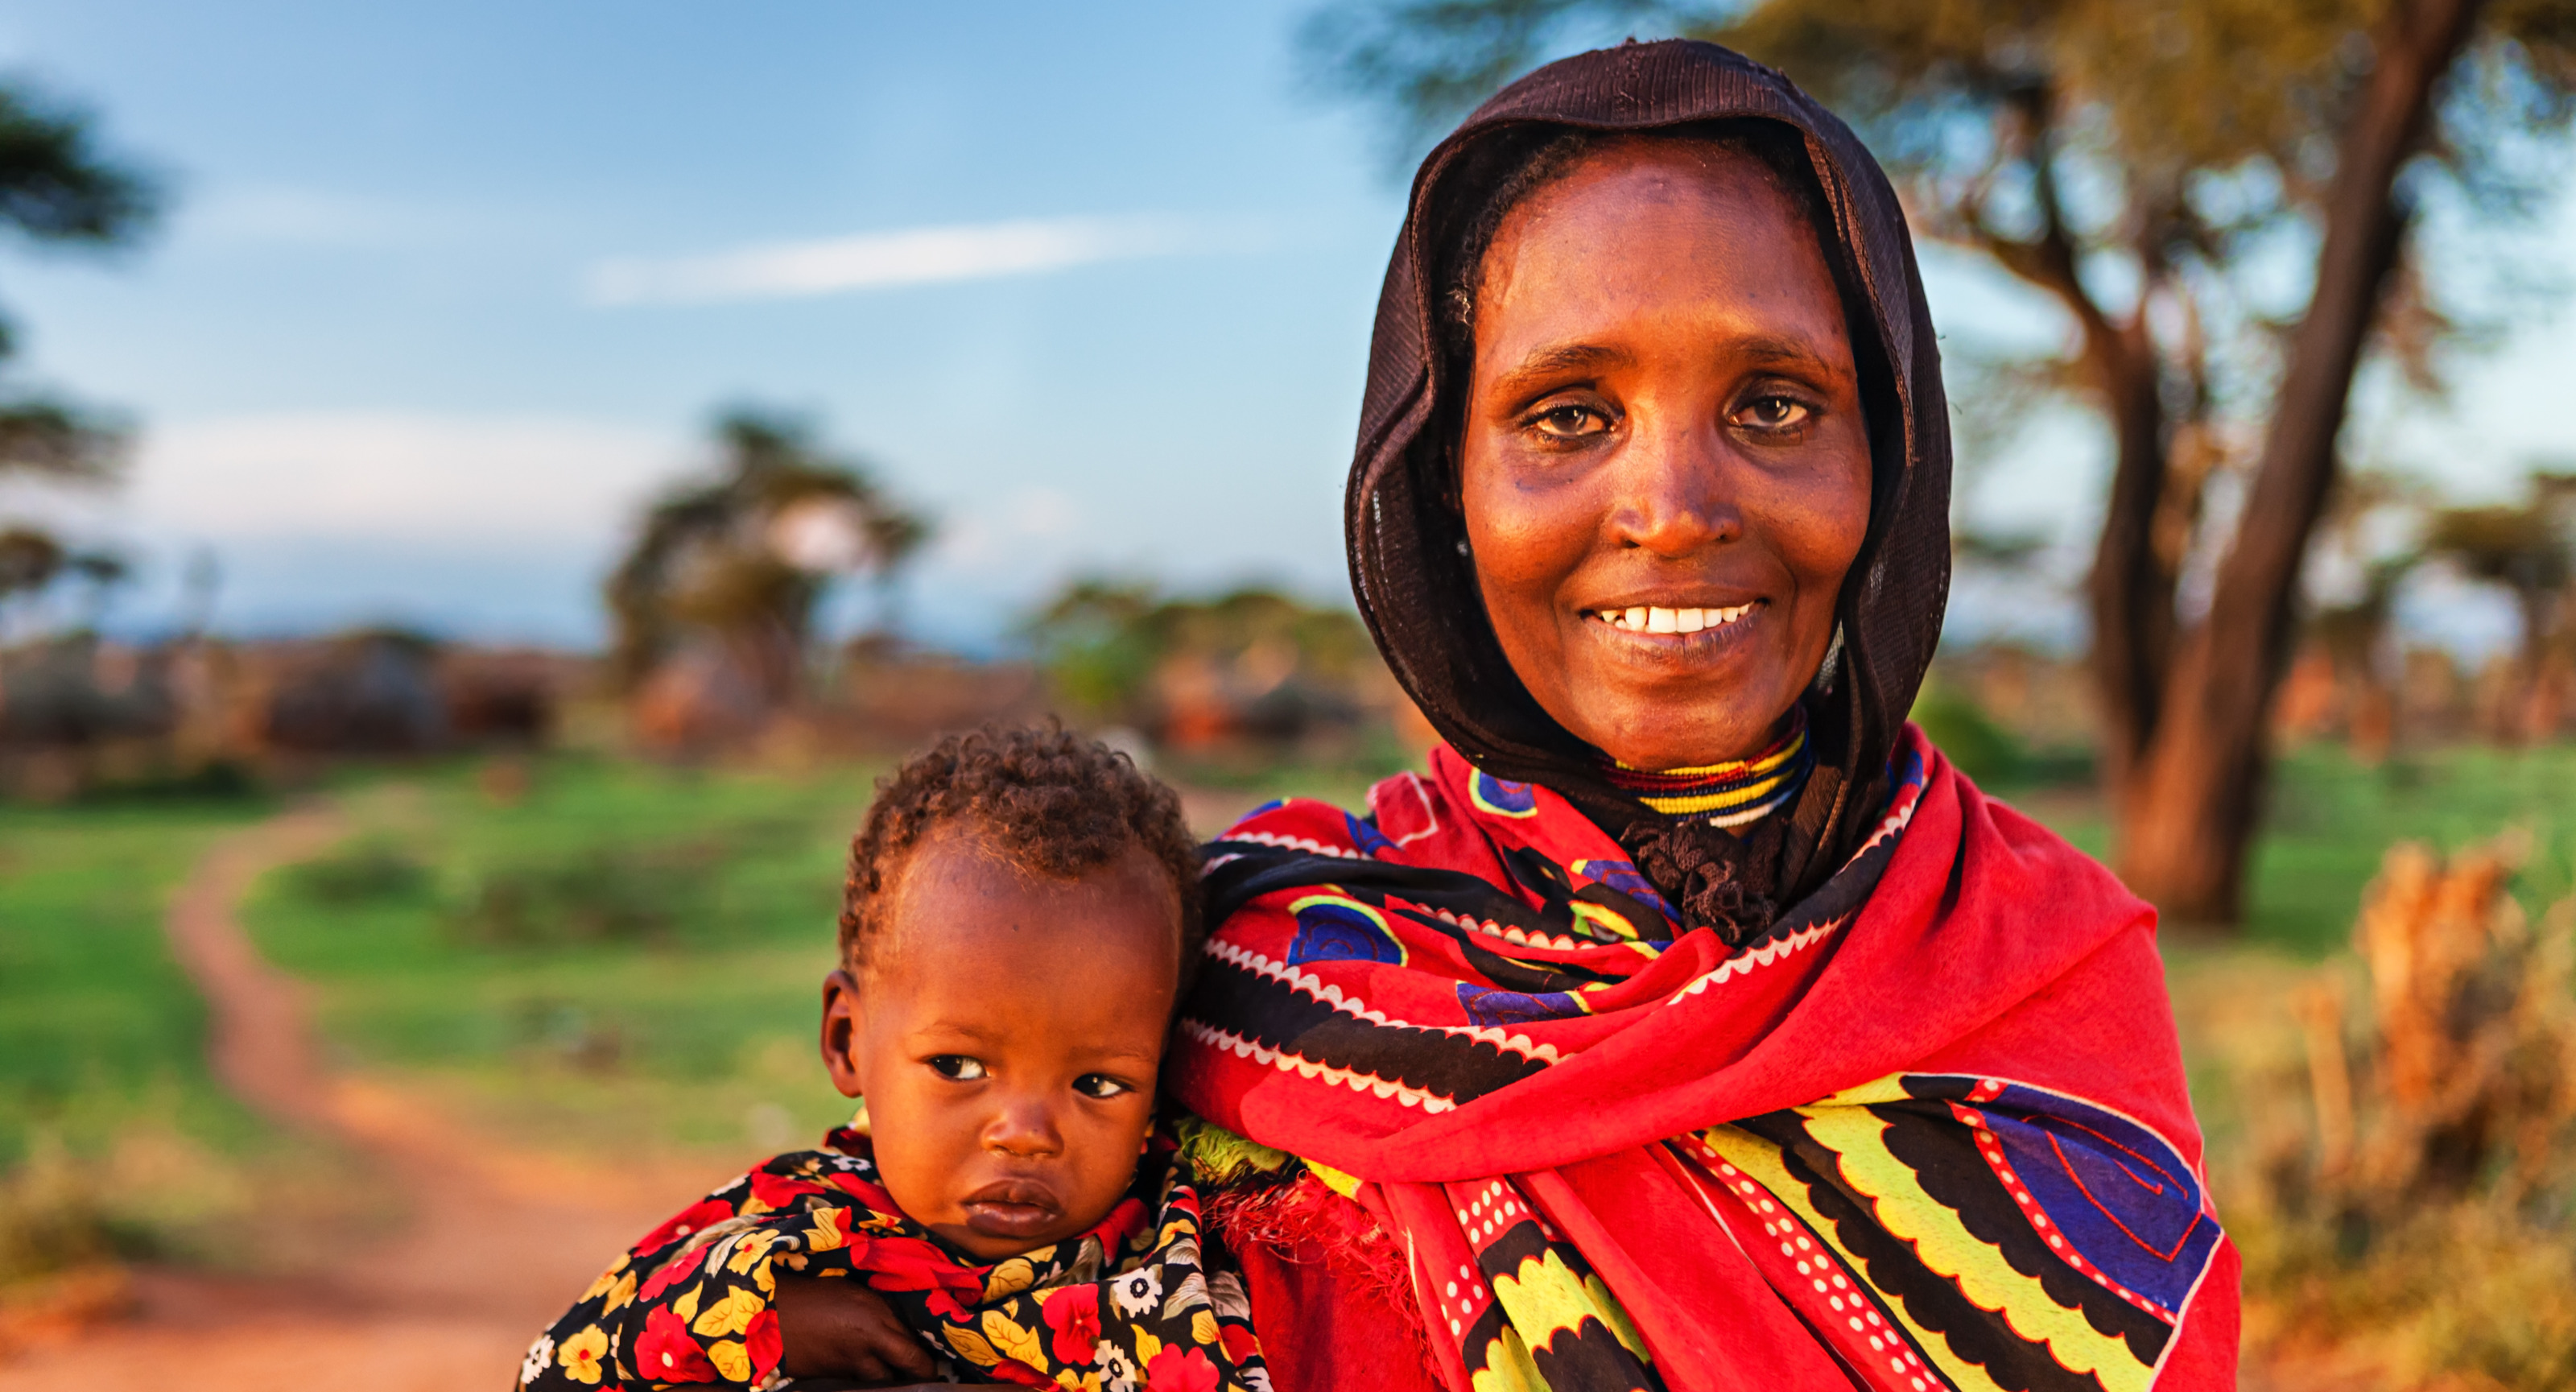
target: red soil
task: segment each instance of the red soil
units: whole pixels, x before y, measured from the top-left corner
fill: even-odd
[[[166,921],[171,948],[205,994],[213,1017],[210,1057],[218,1077],[243,1100],[285,1127],[322,1135],[362,1156],[373,1180],[390,1188],[409,1219],[398,1233],[350,1242],[326,1233],[307,1245],[340,1254],[292,1277],[249,1279],[150,1269],[133,1273],[131,1314],[122,1321],[61,1330],[0,1365],[0,1392],[77,1387],[103,1392],[184,1387],[194,1392],[267,1392],[280,1388],[421,1392],[513,1386],[526,1344],[634,1237],[725,1175],[669,1166],[610,1169],[527,1152],[432,1112],[422,1100],[379,1082],[330,1075],[313,1049],[300,986],[261,960],[233,910],[265,870],[312,855],[343,832],[331,813],[307,810],[278,818],[220,842],[174,896]]]

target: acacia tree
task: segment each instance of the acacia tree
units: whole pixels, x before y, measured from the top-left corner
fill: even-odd
[[[606,589],[616,628],[614,663],[622,681],[639,683],[692,631],[722,640],[770,700],[785,699],[810,636],[813,610],[827,585],[837,575],[859,573],[873,577],[888,605],[895,576],[931,534],[928,521],[887,495],[861,463],[829,455],[802,420],[751,409],[736,409],[716,423],[722,461],[716,479],[675,488],[651,508]],[[892,623],[891,609],[882,609],[880,623]]]
[[[2516,668],[2517,701],[2497,734],[2546,739],[2556,729],[2558,710],[2550,697],[2547,666],[2552,646],[2563,642],[2571,620],[2570,581],[2576,581],[2576,476],[2535,473],[2526,502],[2519,504],[2444,508],[2429,517],[2423,547],[2428,555],[2447,560],[2470,578],[2503,588],[2513,598],[2519,623],[2520,649]]]
[[[150,230],[160,202],[154,184],[140,172],[99,149],[89,120],[16,84],[0,83],[0,227],[32,243],[104,249],[128,247]],[[15,473],[69,480],[98,480],[111,476],[119,459],[120,433],[91,416],[61,402],[23,391],[0,395],[0,475]],[[14,355],[17,337],[5,317],[0,317],[0,363]]]
[[[1744,5],[1650,5],[1631,0],[1392,0],[1323,11],[1305,34],[1320,76],[1348,91],[1392,103],[1415,130],[1440,122],[1545,54],[1574,26],[1622,23],[1717,40],[1777,65],[1849,118],[1886,163],[1921,234],[1975,251],[2060,304],[2073,325],[2057,377],[2108,422],[2114,467],[2087,591],[2120,873],[2140,892],[2186,921],[2234,922],[2268,758],[2268,714],[2295,630],[2302,562],[2339,466],[2337,447],[2356,371],[2374,340],[2424,382],[2446,328],[2409,237],[2430,182],[2443,180],[2488,214],[2527,200],[2537,178],[2510,161],[2536,131],[2565,127],[2576,100],[2576,0],[1760,0]],[[2202,507],[2217,477],[2242,486],[2231,526]],[[2284,262],[2309,268],[2296,304],[2268,288]],[[2186,570],[2211,559],[2204,602],[2187,602]]]
[[[88,122],[16,85],[0,84],[0,227],[32,243],[101,248],[129,246],[151,226],[158,200],[148,179],[98,150]],[[0,480],[13,476],[95,484],[112,479],[122,458],[123,432],[68,404],[22,390],[0,393]],[[18,601],[31,601],[68,575],[90,582],[92,623],[108,587],[125,576],[123,561],[106,552],[73,549],[30,523],[0,521],[0,618]],[[15,354],[15,337],[5,316],[0,316],[0,364]]]

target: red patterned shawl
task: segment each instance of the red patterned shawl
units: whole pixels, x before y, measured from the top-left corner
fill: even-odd
[[[1302,799],[1256,811],[1212,846],[1208,883],[1221,924],[1165,1080],[1195,1112],[1246,1137],[1302,1158],[1396,1237],[1434,1362],[1454,1392],[1525,1388],[2201,1389],[2233,1386],[2237,1263],[2211,1208],[2148,908],[2055,835],[1979,792],[1909,726],[1890,770],[1895,793],[1881,824],[1841,871],[1758,940],[1730,953],[1707,929],[1675,935],[1667,910],[1610,838],[1548,790],[1491,778],[1441,747],[1429,771],[1379,783],[1366,818]],[[1325,1308],[1266,1311],[1256,1270],[1255,1315],[1283,1392],[1305,1392],[1284,1338],[1331,1328],[1338,1287],[1308,1280],[1295,1300]],[[1397,1356],[1383,1373],[1339,1366],[1334,1386],[1420,1384]]]

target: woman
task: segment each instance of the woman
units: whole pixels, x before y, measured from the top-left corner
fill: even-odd
[[[2061,840],[1981,794],[1903,721],[1934,648],[1946,595],[1949,449],[1934,337],[1897,201],[1852,133],[1771,70],[1708,44],[1665,42],[1594,52],[1541,69],[1492,99],[1425,161],[1384,289],[1348,502],[1348,545],[1360,604],[1392,669],[1446,740],[1426,772],[1380,783],[1365,817],[1298,800],[1256,813],[1211,847],[1211,955],[1166,1075],[1187,1106],[1227,1132],[1200,1140],[1237,1169],[1209,1218],[1245,1265],[1256,1322],[1280,1388],[2201,1388],[2233,1385],[2236,1261],[2210,1209],[2148,909]]]

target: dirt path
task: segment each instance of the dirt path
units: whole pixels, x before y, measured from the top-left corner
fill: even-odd
[[[399,1234],[349,1245],[317,1269],[287,1279],[237,1280],[161,1271],[139,1273],[137,1317],[0,1363],[0,1392],[187,1388],[194,1392],[498,1390],[513,1383],[525,1345],[623,1245],[724,1175],[657,1167],[648,1172],[613,1171],[521,1151],[469,1131],[383,1083],[330,1075],[312,1042],[301,986],[263,961],[235,915],[241,899],[265,871],[318,853],[346,830],[336,813],[321,808],[287,814],[218,842],[174,896],[165,921],[171,948],[210,1002],[210,1059],[217,1076],[244,1101],[286,1128],[321,1134],[365,1157],[368,1182],[384,1186],[411,1217]]]

